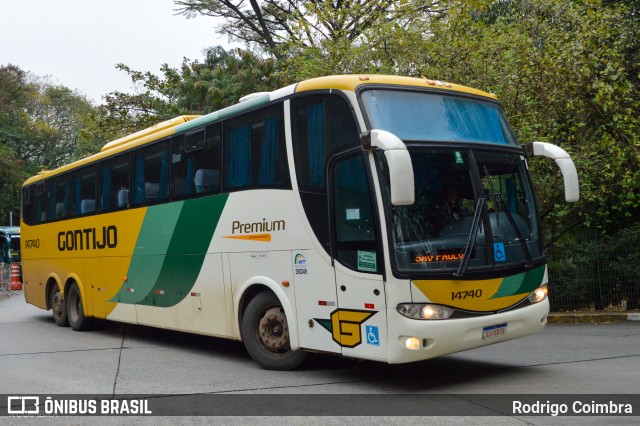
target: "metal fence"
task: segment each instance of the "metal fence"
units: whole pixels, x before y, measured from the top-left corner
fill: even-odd
[[[596,232],[587,232],[565,239],[546,252],[549,265],[549,295],[552,311],[640,311],[640,224],[609,236]]]

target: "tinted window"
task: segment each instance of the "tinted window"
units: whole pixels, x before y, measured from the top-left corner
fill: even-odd
[[[344,265],[357,271],[375,273],[380,271],[377,250],[375,218],[364,162],[362,155],[357,155],[350,158],[335,162],[332,171],[332,185],[333,215],[335,227],[335,255],[337,260]]]
[[[129,154],[125,154],[105,161],[101,163],[99,175],[101,180],[99,211],[107,211],[123,209],[129,207],[130,175],[130,167]]]
[[[172,139],[172,199],[180,199],[220,192],[220,124],[215,124],[199,131],[186,135],[182,135]]]
[[[394,90],[368,90],[362,93],[362,99],[372,128],[388,130],[403,140],[417,140],[463,142],[475,142],[518,146],[499,104],[480,100],[425,92],[417,92]]]
[[[169,142],[167,141],[136,151],[133,155],[133,193],[131,197],[132,206],[138,206],[158,203],[168,201],[169,189],[169,177],[170,155]]]
[[[70,201],[70,186],[66,176],[59,176],[49,180],[46,183],[47,213],[41,216],[42,221],[47,220],[55,220],[65,218],[69,216],[70,210],[69,199]]]
[[[282,105],[270,107],[252,114],[225,122],[224,127],[224,181],[226,190],[237,190],[255,187],[290,188],[289,173],[287,163]]]
[[[333,95],[312,95],[296,98],[291,101],[293,136],[293,148],[296,167],[296,173],[302,201],[306,215],[319,242],[329,251],[330,240],[326,186],[326,164],[331,155],[336,153],[359,145],[359,134],[357,124],[348,104],[343,98]]]

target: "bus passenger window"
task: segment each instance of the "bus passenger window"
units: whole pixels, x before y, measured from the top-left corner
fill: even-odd
[[[134,169],[132,205],[135,206],[154,204],[161,202],[168,201],[169,189],[169,181],[170,149],[168,140],[163,142],[135,152],[134,157],[133,169]]]
[[[95,213],[96,209],[96,179],[95,166],[93,167],[82,170],[77,178],[77,188],[78,192],[77,199],[79,200],[78,207],[78,211],[80,215]]]
[[[175,136],[171,141],[172,145],[172,199],[176,200],[194,197],[208,194],[219,193],[220,189],[220,124],[215,124],[207,127],[205,135],[205,128],[186,135]]]
[[[69,215],[69,196],[70,186],[66,176],[58,176],[46,182],[47,213],[43,216],[50,221],[64,218]]]
[[[33,224],[33,211],[32,206],[33,204],[30,199],[32,191],[31,190],[32,186],[27,186],[22,189],[21,205],[22,203],[22,218],[25,223],[29,225]]]
[[[237,190],[255,188],[291,188],[287,162],[284,133],[282,105],[278,104],[236,119],[232,119],[225,123],[224,142],[225,186],[226,190]]]
[[[316,237],[326,251],[330,252],[330,238],[326,182],[326,163],[329,157],[337,152],[359,145],[359,134],[356,121],[346,100],[336,95],[323,95],[300,96],[291,100],[293,143],[294,158],[296,166],[296,174],[302,203],[307,217]]]
[[[129,206],[130,168],[129,153],[109,159],[101,163],[99,172],[100,184],[99,211],[109,211],[127,208]]]

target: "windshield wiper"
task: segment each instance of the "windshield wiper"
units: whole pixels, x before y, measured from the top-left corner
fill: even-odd
[[[462,277],[466,271],[470,255],[473,249],[479,228],[480,220],[482,216],[482,213],[486,206],[486,199],[483,197],[478,200],[478,201],[473,219],[468,241],[465,248],[458,270],[453,274],[456,277]]]

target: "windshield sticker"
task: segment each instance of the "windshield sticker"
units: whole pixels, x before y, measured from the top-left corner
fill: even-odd
[[[360,218],[360,209],[346,209],[346,220],[359,220]]]
[[[463,165],[464,163],[463,157],[460,151],[455,151],[455,163],[459,165]]]
[[[362,251],[358,251],[358,270],[368,272],[377,272],[377,266],[376,268],[377,262],[376,253],[374,252]]]
[[[496,262],[502,262],[506,261],[506,255],[504,243],[500,242],[496,243],[494,243],[494,258]]]

